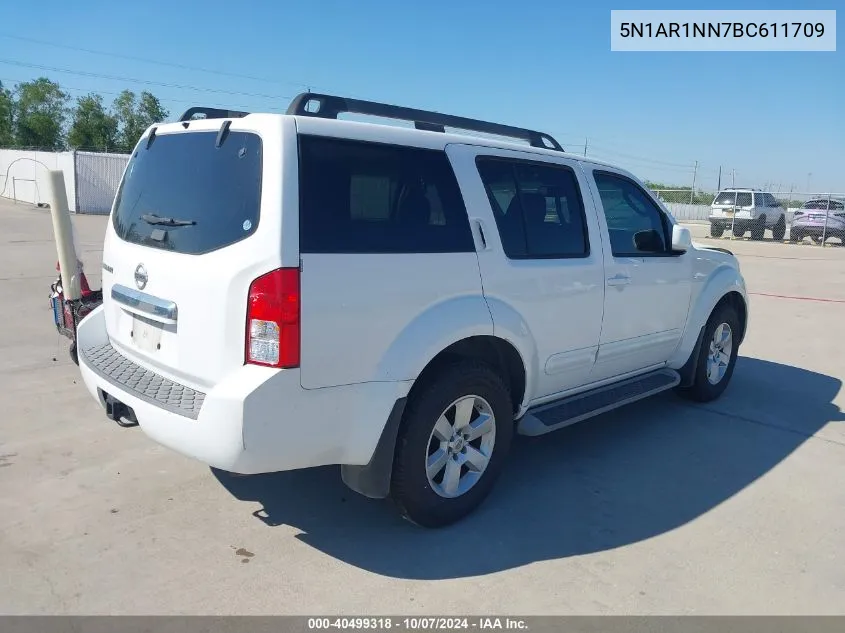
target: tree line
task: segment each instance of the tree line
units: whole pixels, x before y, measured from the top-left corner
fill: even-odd
[[[129,90],[122,91],[110,106],[106,106],[102,97],[94,92],[80,97],[73,104],[71,98],[59,84],[41,76],[34,80],[17,84],[13,89],[6,88],[0,81],[0,148],[35,148],[47,151],[78,149],[129,153],[149,125],[166,120],[170,114],[152,93],[143,91],[137,94]]]

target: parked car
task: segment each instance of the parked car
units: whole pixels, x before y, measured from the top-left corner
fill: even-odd
[[[831,237],[839,238],[841,242],[845,244],[845,199],[822,196],[807,201],[803,204],[801,209],[795,211],[790,229],[790,241],[800,241],[807,237],[818,243]]]
[[[725,230],[731,230],[735,237],[743,237],[746,232],[750,231],[752,240],[762,240],[766,229],[770,229],[774,240],[782,240],[786,232],[786,210],[772,194],[752,189],[736,189],[732,188],[720,191],[713,200],[710,213],[711,235],[715,237],[721,237]]]
[[[464,517],[484,500],[503,470],[513,434],[543,435],[620,406],[671,389],[696,402],[717,399],[729,384],[749,320],[746,287],[736,258],[726,250],[692,244],[689,230],[676,224],[639,179],[617,166],[565,153],[553,137],[536,131],[376,103],[308,93],[296,97],[285,115],[205,112],[199,121],[194,108],[178,122],[150,126],[133,151],[115,199],[103,246],[103,302],[78,327],[78,359],[85,386],[115,421],[136,421],[153,440],[224,471],[248,474],[339,464],[344,483],[366,497],[392,497],[406,517],[423,526],[442,526]],[[414,121],[414,128],[335,119],[346,112]],[[446,126],[529,141],[525,144],[443,132]]]

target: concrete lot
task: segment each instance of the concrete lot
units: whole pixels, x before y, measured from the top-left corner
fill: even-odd
[[[390,503],[366,500],[345,489],[335,467],[239,479],[227,477],[151,443],[138,428],[123,429],[108,421],[84,389],[52,322],[47,297],[56,259],[49,212],[0,200],[0,296],[6,306],[0,345],[0,613],[285,613],[561,614],[565,613],[766,614],[845,613],[845,393],[845,249],[718,240],[739,254],[752,296],[750,331],[731,386],[721,401],[697,407],[666,395],[542,438],[518,438],[504,478],[481,510],[461,524],[437,532],[418,529],[397,518]],[[87,271],[97,288],[105,217],[75,217]]]

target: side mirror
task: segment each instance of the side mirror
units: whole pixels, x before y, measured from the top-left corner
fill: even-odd
[[[692,248],[692,239],[690,231],[688,228],[678,225],[674,225],[672,233],[672,251],[686,252]]]
[[[639,252],[650,253],[654,253],[665,252],[665,248],[664,239],[658,231],[652,230],[644,230],[635,233],[633,239],[635,247]]]

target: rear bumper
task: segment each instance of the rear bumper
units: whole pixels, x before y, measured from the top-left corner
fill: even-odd
[[[105,393],[129,407],[142,430],[155,441],[180,453],[222,470],[244,474],[271,472],[332,464],[364,465],[370,461],[395,402],[408,394],[411,382],[382,382],[308,390],[300,387],[299,370],[274,370],[253,366],[239,366],[205,394],[177,385],[164,393],[180,393],[176,398],[165,396],[159,400],[143,392],[144,379],[126,381],[125,363],[131,363],[136,376],[145,370],[121,355],[123,371],[110,375],[94,351],[109,345],[102,308],[98,308],[80,323],[78,331],[79,363],[83,381],[90,394],[105,408]]]
[[[712,225],[724,227],[724,228],[739,227],[750,228],[754,222],[753,220],[749,218],[722,216],[717,216],[711,215],[708,219]]]

